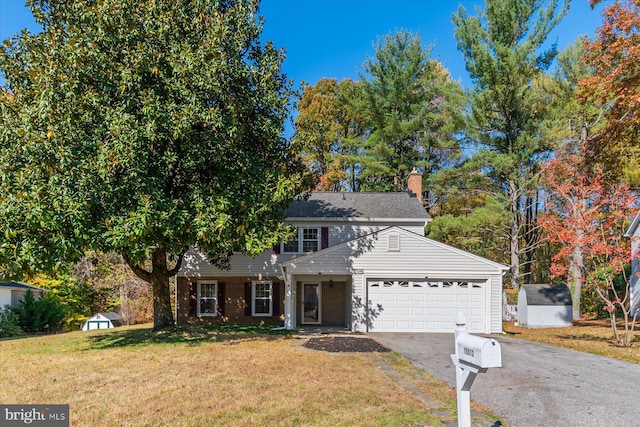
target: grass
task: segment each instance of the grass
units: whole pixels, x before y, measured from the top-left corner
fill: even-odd
[[[410,392],[376,368],[369,356],[358,354],[332,354],[301,349],[301,338],[286,332],[275,334],[258,327],[178,330],[174,332],[153,333],[148,325],[89,332],[78,332],[0,341],[0,402],[23,404],[66,403],[70,405],[71,425],[144,426],[240,425],[245,426],[389,426],[442,425],[441,420]],[[444,400],[443,406],[455,406],[455,396],[445,384],[423,380],[421,385]]]
[[[516,326],[512,323],[504,323],[504,330],[510,336],[531,341],[539,342],[589,353],[600,355],[633,363],[640,364],[640,339],[637,334],[632,346],[627,348],[617,347],[612,344],[613,334],[609,319],[585,320],[575,322],[573,326],[560,328],[551,328],[529,329]]]

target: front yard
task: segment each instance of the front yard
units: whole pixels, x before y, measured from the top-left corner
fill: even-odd
[[[195,425],[290,426],[410,426],[421,425],[438,426],[455,421],[455,392],[446,385],[434,380],[393,353],[336,354],[302,348],[303,339],[295,335],[271,335],[262,331],[195,330],[172,333],[153,334],[147,325],[89,332],[75,332],[57,335],[0,341],[0,402],[30,404],[70,404],[71,426],[131,426],[144,425],[191,426]],[[380,365],[393,367],[396,378],[384,373]],[[416,390],[436,404],[431,406],[416,396]],[[409,380],[413,391],[405,385]]]

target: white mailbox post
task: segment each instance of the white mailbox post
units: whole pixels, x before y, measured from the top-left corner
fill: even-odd
[[[468,333],[465,328],[466,322],[463,314],[458,312],[456,321],[455,338],[455,354],[450,355],[456,368],[456,379],[458,423],[459,427],[471,427],[470,406],[470,389],[478,373],[482,373],[486,372],[488,368],[502,367],[500,344],[492,339],[475,336]]]

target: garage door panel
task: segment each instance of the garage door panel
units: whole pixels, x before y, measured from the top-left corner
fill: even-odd
[[[429,282],[428,287],[424,281],[417,284],[410,281],[384,281],[389,286],[369,286],[369,301],[374,306],[379,305],[380,313],[372,321],[371,331],[436,332],[454,332],[456,314],[461,311],[467,319],[467,329],[471,332],[483,332],[485,328],[485,289],[477,283],[451,281]]]
[[[427,293],[427,297],[426,299],[428,303],[436,303],[440,302],[440,295],[436,294],[429,293],[428,295]]]

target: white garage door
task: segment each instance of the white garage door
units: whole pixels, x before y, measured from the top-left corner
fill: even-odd
[[[485,281],[421,281],[399,280],[370,280],[368,284],[370,331],[387,332],[454,332],[457,312],[462,312],[465,316],[467,323],[467,330],[471,332],[484,332],[486,319],[485,310]]]

